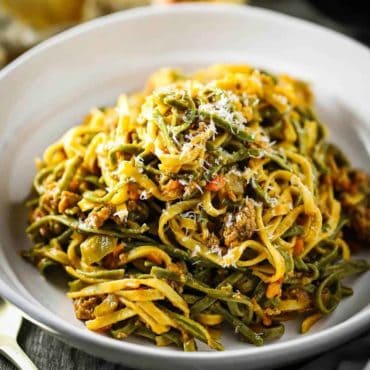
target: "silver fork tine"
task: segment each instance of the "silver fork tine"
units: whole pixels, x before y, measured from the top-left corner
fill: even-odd
[[[22,370],[37,370],[37,368],[29,358],[19,346],[17,342],[17,335],[22,322],[22,316],[20,311],[15,307],[0,298],[0,354],[2,354],[17,367]]]
[[[0,352],[11,362],[21,370],[37,370],[37,368],[34,364],[19,346],[15,339],[8,337],[0,336]]]

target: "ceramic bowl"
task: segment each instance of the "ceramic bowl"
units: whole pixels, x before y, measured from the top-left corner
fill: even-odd
[[[22,56],[0,72],[0,161],[1,165],[0,190],[0,294],[16,305],[30,318],[68,343],[92,354],[136,368],[161,369],[224,369],[231,366],[236,370],[276,366],[326,350],[348,339],[370,325],[370,292],[369,275],[363,275],[351,282],[355,295],[344,300],[335,312],[317,324],[309,334],[299,335],[298,322],[290,322],[282,339],[258,348],[239,341],[229,332],[223,336],[224,352],[201,351],[197,353],[184,353],[171,348],[160,348],[135,339],[119,341],[89,331],[74,316],[72,303],[65,295],[65,286],[48,281],[18,255],[19,250],[31,246],[25,234],[26,212],[23,203],[29,192],[35,171],[34,158],[41,155],[44,149],[68,128],[79,123],[84,115],[91,107],[112,104],[120,93],[140,89],[151,72],[163,66],[181,67],[186,71],[219,62],[247,63],[276,72],[285,72],[310,82],[315,94],[319,116],[331,128],[331,139],[343,148],[356,166],[369,170],[369,139],[370,53],[368,49],[348,38],[309,23],[269,11],[250,7],[199,4],[195,5],[187,4],[167,7],[150,7],[127,11],[96,20],[65,32],[43,43]]]

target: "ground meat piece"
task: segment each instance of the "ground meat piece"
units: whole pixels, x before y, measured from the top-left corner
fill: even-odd
[[[62,191],[59,203],[58,204],[58,212],[63,214],[66,210],[71,208],[77,205],[81,198],[78,194],[70,192],[71,191]]]
[[[124,248],[124,244],[120,243],[121,244],[118,244],[114,250],[103,258],[102,263],[105,268],[110,269],[116,269],[119,265],[121,261],[120,256],[120,255]]]
[[[86,220],[87,224],[94,228],[100,228],[104,223],[114,212],[115,211],[113,206],[109,205],[106,205],[96,210],[93,210],[88,216]]]
[[[365,193],[369,192],[370,188],[370,176],[366,172],[356,169],[349,171],[345,168],[339,171],[339,173],[331,177],[331,181],[333,181],[334,188],[337,193],[339,193],[339,198],[345,198],[345,194],[349,193],[349,194],[353,195],[359,193]],[[342,204],[345,206],[347,204]]]
[[[32,209],[29,214],[29,220],[28,218],[29,224],[30,224],[47,215],[47,212],[43,209],[39,207],[35,207],[37,208]]]
[[[97,297],[81,297],[83,298],[78,298],[73,300],[75,314],[78,319],[83,320],[87,320],[94,319],[95,317],[94,313],[94,309],[97,305],[101,303],[101,298]]]
[[[46,185],[45,186],[45,190],[44,194],[40,197],[40,204],[47,209],[57,210],[58,202],[57,191],[58,193],[57,183],[53,182]]]
[[[235,213],[229,213],[225,215],[224,221],[223,232],[224,244],[229,247],[235,246],[248,239],[252,236],[256,229],[256,217],[254,205],[251,200],[246,200],[245,206]]]
[[[350,173],[350,178],[352,186],[351,187],[350,192],[353,194],[360,193],[364,193],[369,194],[370,192],[370,176],[366,172],[359,170],[352,170]]]
[[[358,240],[365,241],[369,247],[370,241],[370,194],[364,200],[349,210],[350,219],[350,223],[351,229],[353,229]]]
[[[368,245],[370,242],[370,177],[366,172],[355,169],[347,172],[343,172],[341,176],[334,177],[332,178],[335,189],[344,211],[349,217],[350,221],[348,234],[351,239],[355,239],[362,242],[365,241]],[[352,200],[358,196],[363,197],[363,200],[354,204]]]
[[[34,222],[47,215],[48,213],[46,210],[40,207],[36,207],[35,209],[30,212],[29,219],[29,224],[31,224]],[[45,223],[44,225],[39,228],[39,234],[43,237],[48,237],[51,231],[48,223]]]
[[[210,249],[214,248],[218,248],[220,245],[220,241],[218,237],[215,234],[211,233],[207,239],[206,242],[207,247]]]

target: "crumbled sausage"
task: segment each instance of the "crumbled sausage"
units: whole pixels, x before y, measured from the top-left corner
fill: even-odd
[[[95,318],[94,311],[95,307],[99,304],[101,303],[101,298],[97,297],[82,297],[80,298],[74,299],[73,303],[74,305],[74,309],[76,317],[81,320],[88,320],[93,319]]]
[[[103,258],[102,263],[105,268],[110,269],[116,269],[119,265],[121,261],[120,256],[120,255],[124,248],[124,246],[121,242],[120,244],[118,244],[114,250]]]
[[[114,212],[114,207],[110,205],[106,205],[96,210],[93,210],[88,216],[86,220],[86,223],[91,226],[95,228],[100,228],[104,223]]]
[[[32,223],[43,217],[47,215],[47,212],[43,209],[39,207],[36,207],[30,211],[29,218],[29,223]]]
[[[366,241],[368,245],[370,242],[370,196],[369,196],[354,207],[350,209],[349,213],[350,217],[351,227],[355,232],[357,239],[362,241]]]
[[[78,194],[70,192],[71,191],[62,191],[59,203],[58,204],[58,211],[59,213],[63,213],[68,209],[73,207],[77,205],[77,204],[81,198]]]
[[[344,210],[349,215],[350,221],[349,230],[352,238],[369,243],[370,241],[370,176],[363,171],[354,169],[333,179],[334,183],[334,186]],[[362,196],[362,201],[355,203],[353,203],[352,199],[358,196]]]
[[[333,184],[335,189],[339,194],[340,198],[347,193],[354,194],[361,192],[368,192],[370,188],[370,176],[366,172],[356,169],[352,170],[348,172],[346,169],[342,169],[337,175],[332,177]]]
[[[40,197],[40,204],[45,207],[49,209],[57,210],[58,201],[58,197],[56,196],[58,188],[57,189],[57,184],[54,182],[45,185],[45,190],[44,194]]]
[[[220,241],[218,237],[215,234],[211,233],[207,239],[206,242],[207,247],[210,249],[214,248],[218,248],[220,245]]]
[[[256,229],[256,217],[254,205],[251,200],[246,200],[245,206],[235,213],[227,213],[224,219],[223,234],[224,242],[226,246],[231,247],[235,246],[248,239],[252,236]]]
[[[370,191],[370,177],[366,172],[359,170],[352,170],[350,174],[351,181],[352,185],[351,192],[353,194],[361,192],[362,193],[367,193],[367,195]]]

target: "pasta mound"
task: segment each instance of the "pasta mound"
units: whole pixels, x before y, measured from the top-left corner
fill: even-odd
[[[143,92],[120,96],[116,106],[92,110],[83,123],[68,130],[62,138],[47,148],[37,165],[33,194],[28,203],[30,210],[28,233],[35,245],[22,254],[46,274],[51,267],[59,266],[71,277],[68,296],[73,299],[76,316],[85,322],[88,329],[107,333],[120,340],[130,335],[142,336],[161,346],[173,345],[188,351],[196,351],[198,339],[217,351],[223,349],[219,340],[222,322],[228,323],[241,338],[257,346],[284,335],[283,321],[304,314],[301,331],[306,332],[315,322],[335,309],[343,297],[351,294],[351,289],[342,284],[343,278],[369,270],[368,261],[350,259],[353,243],[370,244],[364,216],[369,213],[370,180],[368,174],[352,168],[342,152],[327,140],[327,130],[312,111],[312,95],[307,84],[285,75],[278,76],[244,65],[217,65],[187,76],[178,70],[164,69],[154,73]]]

